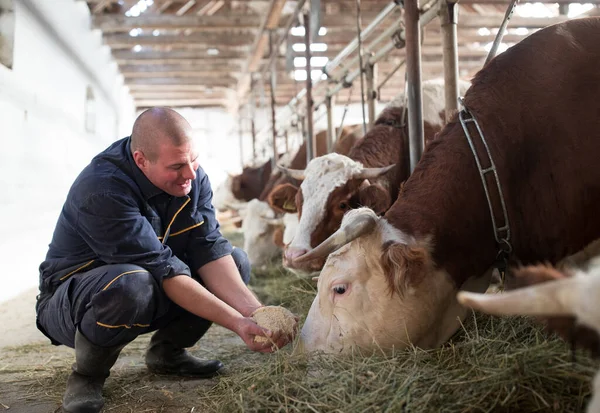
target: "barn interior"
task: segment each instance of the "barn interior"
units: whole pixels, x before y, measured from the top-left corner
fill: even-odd
[[[57,412],[73,358],[71,349],[51,346],[35,327],[35,303],[38,292],[39,272],[70,185],[93,157],[117,140],[130,135],[134,119],[150,107],[171,107],[190,122],[199,151],[199,163],[209,176],[214,193],[246,168],[267,165],[277,171],[274,158],[293,157],[304,142],[307,162],[316,156],[317,134],[323,135],[331,152],[342,127],[354,125],[360,137],[369,130],[387,104],[402,95],[410,121],[411,169],[423,150],[422,125],[424,108],[419,108],[421,83],[440,78],[445,83],[445,110],[449,117],[459,108],[457,82],[470,79],[491,59],[543,28],[573,19],[600,16],[600,0],[576,2],[491,0],[132,0],[0,0],[0,166],[2,177],[0,257],[5,264],[0,300],[5,336],[0,343],[0,407],[12,411]],[[141,337],[125,349],[108,382],[105,412],[277,411],[492,411],[497,412],[584,411],[592,393],[591,380],[599,364],[583,351],[570,352],[569,344],[546,332],[529,318],[500,318],[479,314],[468,319],[449,345],[433,350],[412,349],[407,352],[318,359],[319,369],[291,346],[270,356],[250,354],[236,335],[218,325],[192,350],[203,357],[220,358],[235,370],[221,379],[180,381],[147,374],[142,357],[149,337]],[[283,268],[279,249],[275,257],[253,269],[253,290],[265,304],[287,306],[304,320],[317,289],[314,281]],[[228,200],[218,208],[223,232],[237,248],[244,248],[244,232],[237,225],[237,209],[227,206],[248,200]]]

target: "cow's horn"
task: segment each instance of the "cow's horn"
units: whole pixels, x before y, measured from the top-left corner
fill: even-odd
[[[363,168],[359,173],[354,176],[354,178],[371,179],[378,177],[386,173],[396,166],[396,164],[393,164],[385,167],[373,168]]]
[[[573,315],[577,295],[578,285],[582,280],[578,277],[547,282],[542,284],[531,286],[500,294],[480,294],[464,292],[459,292],[457,297],[459,302],[464,305],[488,313],[498,315],[535,315],[562,316]]]
[[[299,180],[304,180],[304,170],[286,168],[278,164],[277,166],[283,173],[292,178]]]
[[[315,248],[305,254],[294,259],[295,262],[303,262],[326,256],[354,240],[364,234],[368,233],[376,227],[377,219],[373,214],[361,214],[353,217],[352,221],[348,222]]]

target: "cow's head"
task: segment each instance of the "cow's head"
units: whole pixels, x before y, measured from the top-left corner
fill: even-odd
[[[459,326],[457,319],[465,317],[466,311],[456,301],[456,288],[448,274],[437,268],[431,258],[429,242],[415,239],[394,228],[384,219],[378,217],[371,209],[361,208],[345,214],[341,228],[315,249],[297,260],[305,260],[330,254],[318,279],[318,291],[301,332],[301,348],[307,351],[322,351],[330,353],[345,352],[356,346],[366,350],[404,348],[412,344],[426,348],[436,347],[448,339]],[[472,289],[481,290],[479,285],[473,287],[469,284]]]
[[[242,230],[244,233],[244,250],[248,255],[250,262],[253,266],[262,266],[266,264],[281,253],[281,248],[275,242],[276,230],[283,226],[282,218],[276,216],[275,212],[271,209],[267,203],[256,199],[249,201],[243,217]]]
[[[300,187],[287,184],[275,187],[269,195],[269,203],[275,210],[283,212],[298,212],[299,222],[296,235],[284,253],[284,265],[290,268],[312,271],[322,269],[326,256],[320,259],[302,263],[294,261],[295,258],[304,254],[323,241],[338,229],[345,213],[352,209],[363,207],[371,208],[377,215],[381,215],[390,207],[391,199],[387,191],[379,185],[370,181],[390,171],[395,165],[381,168],[365,168],[362,164],[342,155],[332,153],[311,160],[304,171],[284,169],[285,173],[296,179],[302,179]]]
[[[255,198],[258,198],[261,192],[269,178],[271,173],[271,162],[270,160],[258,167],[245,167],[240,175],[231,176],[231,191],[234,197],[239,200],[248,201]]]

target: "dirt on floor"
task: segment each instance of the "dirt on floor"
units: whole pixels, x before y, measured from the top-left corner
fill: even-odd
[[[54,346],[36,329],[34,309],[36,291],[29,291],[12,300],[0,304],[0,317],[4,333],[0,338],[0,412],[45,413],[61,411],[61,400],[74,356],[74,351],[64,346]],[[104,390],[106,404],[103,412],[125,413],[138,412],[160,412],[184,413],[208,411],[202,401],[203,394],[218,383],[218,379],[185,379],[180,377],[162,376],[149,373],[144,365],[144,354],[150,335],[140,337],[125,347],[106,382]],[[219,326],[213,326],[191,351],[196,356],[205,359],[221,359],[229,370],[245,363],[272,356],[254,353],[248,350],[237,335]]]

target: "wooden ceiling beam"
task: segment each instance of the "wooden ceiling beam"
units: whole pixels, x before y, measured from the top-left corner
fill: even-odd
[[[184,70],[180,70],[178,71],[145,72],[126,72],[122,73],[126,81],[129,79],[154,78],[162,78],[166,77],[173,78],[191,78],[216,79],[227,79],[233,82],[238,79],[234,77],[219,71],[206,71]]]
[[[194,99],[147,99],[135,100],[136,107],[153,107],[157,106],[178,107],[214,107],[223,106],[226,102],[226,100],[221,98],[213,99],[199,98]]]
[[[237,72],[241,70],[240,65],[212,64],[207,64],[201,61],[199,61],[192,64],[180,64],[158,65],[123,65],[118,68],[122,74],[128,73],[132,74],[139,73],[159,73],[173,71],[193,71],[197,73],[210,72],[218,72],[222,75],[224,73]]]
[[[112,54],[115,59],[120,63],[124,61],[130,61],[142,62],[151,60],[180,59],[184,60],[191,59],[206,60],[207,62],[237,59],[243,59],[247,58],[247,53],[238,51],[228,50],[220,51],[218,55],[208,55],[208,48],[204,49],[182,50],[163,51],[145,50],[138,52],[127,50],[114,50]]]
[[[222,76],[217,78],[195,77],[172,78],[168,77],[142,78],[131,78],[125,79],[125,83],[127,86],[132,85],[144,85],[148,86],[153,85],[187,85],[209,87],[214,88],[218,87],[231,88],[236,85],[236,79],[229,76]]]
[[[94,27],[100,29],[103,33],[120,32],[127,32],[135,28],[152,30],[157,29],[179,30],[188,29],[196,31],[225,30],[238,30],[259,29],[263,17],[256,15],[251,15],[235,13],[210,16],[188,15],[179,16],[162,14],[156,15],[143,14],[137,17],[127,17],[123,15],[98,15],[93,17]],[[322,16],[322,25],[326,27],[355,27],[355,16],[348,14]],[[378,13],[372,12],[362,16],[363,23],[368,24]],[[279,22],[278,27],[282,28],[285,23]]]
[[[129,34],[110,34],[103,36],[104,43],[112,48],[131,48],[137,45],[149,47],[161,46],[182,47],[189,47],[194,45],[198,45],[218,48],[221,47],[238,47],[250,45],[251,37],[247,34],[236,34],[224,35],[213,33],[194,33],[187,36],[181,35],[161,35],[157,36],[149,35],[130,36]]]

